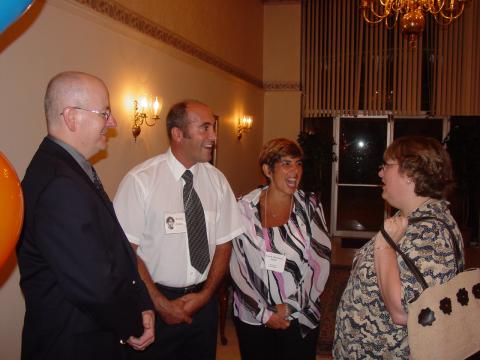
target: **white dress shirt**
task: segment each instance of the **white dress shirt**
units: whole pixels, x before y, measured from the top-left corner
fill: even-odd
[[[144,162],[129,171],[122,181],[114,200],[114,207],[121,225],[131,243],[138,245],[137,253],[144,262],[154,282],[171,287],[184,287],[200,283],[206,280],[210,265],[204,273],[200,274],[190,263],[187,233],[168,233],[165,225],[168,214],[184,213],[183,198],[183,187],[185,183],[181,177],[186,169],[169,150],[165,153]],[[198,163],[189,169],[193,174],[193,186],[201,201],[205,213],[210,259],[213,259],[216,245],[226,243],[243,232],[243,226],[235,197],[224,175],[209,163]]]

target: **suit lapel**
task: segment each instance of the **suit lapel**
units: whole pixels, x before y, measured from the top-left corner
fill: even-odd
[[[107,196],[102,196],[101,192],[97,188],[90,178],[83,169],[73,157],[64,149],[59,145],[54,142],[46,137],[40,146],[40,150],[48,153],[64,161],[66,165],[76,172],[97,195],[102,201],[105,205],[111,214],[115,216],[113,206],[110,200]]]
[[[137,266],[136,255],[130,245],[116,216],[112,203],[105,193],[104,197],[89,177],[75,159],[64,149],[62,147],[46,137],[40,145],[39,150],[45,152],[58,159],[61,159],[66,165],[77,173],[81,179],[83,179],[104,205],[112,216],[113,220],[119,228],[123,239],[122,244],[133,264],[136,272]]]

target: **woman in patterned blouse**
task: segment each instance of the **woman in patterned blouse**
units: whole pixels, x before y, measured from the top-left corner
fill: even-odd
[[[323,211],[320,204],[315,197],[306,194],[298,188],[303,173],[302,152],[298,145],[288,139],[273,139],[263,147],[259,160],[262,171],[268,182],[267,186],[253,191],[239,200],[239,205],[247,232],[233,240],[233,251],[230,266],[231,275],[234,282],[234,320],[238,336],[242,360],[268,359],[315,359],[319,319],[319,297],[322,292],[329,273],[330,266],[331,244],[327,232]]]
[[[416,265],[422,273],[429,286],[446,282],[456,274],[456,265],[452,242],[457,240],[461,250],[463,263],[463,242],[457,225],[448,209],[448,204],[444,199],[446,192],[452,184],[451,162],[448,154],[436,139],[416,136],[398,138],[387,149],[384,155],[384,162],[379,172],[383,185],[382,197],[393,207],[399,209],[398,215],[384,221],[384,225],[387,232],[402,250]],[[350,278],[341,299],[337,312],[333,357],[337,359],[409,359],[407,331],[407,303],[423,290],[400,256],[390,247],[381,234],[378,234],[358,251],[353,262]],[[440,219],[446,222],[430,220],[409,224],[407,220],[426,216]],[[455,235],[456,239],[452,239],[446,223]]]

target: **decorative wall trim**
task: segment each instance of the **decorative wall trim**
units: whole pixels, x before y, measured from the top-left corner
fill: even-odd
[[[292,81],[267,81],[263,83],[264,92],[265,91],[300,91],[301,89],[300,82]]]
[[[227,62],[215,55],[203,49],[195,44],[172,32],[164,28],[152,21],[117,3],[113,0],[73,0],[92,9],[97,12],[134,29],[146,35],[150,36],[192,56],[218,68],[260,88],[264,87],[263,86],[262,80]]]
[[[263,0],[264,5],[282,4],[300,4],[301,2],[301,0]]]

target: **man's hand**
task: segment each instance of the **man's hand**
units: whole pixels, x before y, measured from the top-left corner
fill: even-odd
[[[192,321],[191,316],[184,308],[185,304],[183,297],[174,300],[162,299],[154,299],[154,304],[157,311],[161,317],[164,322],[168,324],[175,324],[184,323],[191,324]]]
[[[283,330],[288,328],[290,325],[290,321],[286,320],[290,314],[289,311],[288,306],[285,304],[280,304],[276,305],[276,312],[272,314],[272,315],[266,324],[267,327],[273,329],[279,329]]]
[[[183,310],[184,304],[180,299],[178,299],[171,301],[166,298],[157,288],[143,260],[137,255],[138,270],[142,279],[144,282],[157,312],[165,323],[170,324],[186,323],[190,324],[192,320],[188,314]],[[133,250],[137,253],[138,245],[131,243]]]
[[[143,350],[147,347],[154,342],[155,332],[155,314],[151,309],[146,311],[142,312],[142,316],[144,331],[142,335],[138,338],[131,336],[126,342],[136,350]]]
[[[198,311],[209,301],[209,297],[203,292],[198,292],[200,293],[193,293],[187,294],[183,296],[180,298],[184,303],[184,309],[186,313],[190,316],[192,316]]]

